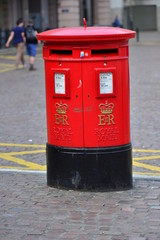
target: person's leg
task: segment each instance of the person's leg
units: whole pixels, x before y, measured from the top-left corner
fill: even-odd
[[[29,63],[33,65],[34,65],[35,57],[34,56],[30,56],[29,59]]]
[[[16,60],[16,67],[17,69],[20,62],[22,49],[21,43],[19,43],[18,45],[17,43],[16,49],[17,47]]]
[[[29,70],[36,70],[34,67],[35,58],[36,54],[36,44],[30,44],[30,49],[29,60],[30,66]]]
[[[21,61],[24,67],[25,64],[24,53],[24,43],[22,44],[21,55]]]

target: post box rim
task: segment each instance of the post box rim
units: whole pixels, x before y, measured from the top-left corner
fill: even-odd
[[[37,34],[37,39],[46,42],[53,42],[51,41],[57,42],[61,41],[62,42],[66,41],[70,42],[81,41],[100,41],[127,40],[135,37],[135,31],[130,30],[126,29],[111,27],[105,27],[99,26],[101,27],[89,27],[85,28],[81,27],[63,28],[58,28],[42,32],[42,33]]]

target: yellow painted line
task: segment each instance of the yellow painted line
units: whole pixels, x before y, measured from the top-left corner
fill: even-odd
[[[154,176],[152,175],[156,176],[160,176],[160,173],[154,172],[155,173],[151,172],[133,172],[134,175],[147,175]]]
[[[2,67],[7,66],[11,67],[16,66],[12,63],[0,63],[1,68]]]
[[[16,59],[16,56],[10,56],[12,55],[7,56],[3,55],[0,55],[0,57],[1,59],[14,60]]]
[[[36,148],[40,148],[38,147],[42,148],[40,147],[44,148],[47,146],[43,144],[20,144],[6,143],[0,143],[0,146],[16,147],[29,147],[33,148],[31,147]],[[146,150],[142,149],[133,149],[133,152],[146,152],[159,153],[160,151],[160,150],[153,150],[147,149],[149,150],[145,149]]]
[[[0,63],[0,67],[14,67],[16,66],[12,63],[8,64],[10,63]]]
[[[11,60],[15,60],[16,58],[16,56],[11,55],[5,56],[7,55],[0,55],[0,59]],[[39,52],[36,56],[36,59],[41,57],[41,59],[43,59],[42,56],[41,52],[40,54]],[[23,56],[28,57],[26,55]]]
[[[160,153],[160,150],[156,150],[146,149],[133,149],[133,152],[137,152],[148,153]]]
[[[2,63],[0,63],[0,73],[1,73],[9,71],[17,69],[16,68],[14,64]],[[21,64],[18,69],[22,69],[23,67]]]
[[[0,155],[0,157],[8,161],[10,161],[18,164],[21,165],[27,166],[28,168],[36,170],[46,170],[46,165],[42,165],[27,161],[23,160],[24,159],[14,157],[6,154],[4,153]]]
[[[26,167],[16,166],[18,167],[12,166],[0,166],[0,169],[6,168],[7,169],[14,169],[27,170],[46,171],[46,165],[43,165],[28,161],[25,160],[15,156],[25,155],[29,155],[41,153],[45,153],[45,151],[46,145],[40,144],[23,144],[5,143],[0,143],[0,147],[12,147],[29,148],[33,149],[34,148],[39,148],[34,150],[20,151],[14,151],[6,153],[0,153],[0,158],[21,165]],[[137,172],[139,171],[134,172],[134,174],[141,175],[150,175],[159,176],[160,174],[160,167],[144,163],[138,161],[153,160],[160,159],[160,155],[155,155],[151,156],[151,154],[148,156],[142,156],[133,158],[133,166],[140,168],[142,168],[147,170],[149,171]],[[133,149],[133,152],[145,153],[160,153],[160,150],[142,149]]]
[[[5,155],[13,156],[16,155],[25,155],[29,154],[30,155],[40,153],[45,153],[45,150],[33,150],[31,151],[27,151],[13,152],[5,153]],[[1,157],[1,152],[0,155]]]
[[[20,165],[23,165],[27,168],[15,167],[10,166],[10,168],[21,169],[21,170],[25,169],[29,169],[36,170],[45,171],[46,169],[46,165],[42,165],[32,162],[26,161],[23,159],[16,157],[13,156],[17,155],[24,155],[28,154],[28,155],[41,153],[45,153],[45,149],[38,149],[40,150],[35,150],[15,152],[4,153],[0,153],[0,158],[1,158],[8,161],[13,162]],[[0,143],[0,146],[3,147],[16,147],[39,148],[46,148],[46,145],[36,144],[20,144],[4,143]],[[4,166],[1,166],[0,168],[4,168]]]
[[[30,168],[23,167],[11,166],[0,166],[0,169],[12,169],[25,170],[30,170]]]
[[[158,156],[148,156],[136,157],[132,159],[135,160],[139,160],[137,161],[141,160],[139,161],[143,160],[147,160],[160,159],[160,155],[156,155]]]
[[[2,146],[6,147],[4,146],[11,147],[22,147],[37,148],[46,148],[46,145],[38,144],[19,144],[5,143],[0,143],[0,146],[4,147]]]
[[[2,73],[16,69],[15,68],[14,64],[13,67],[5,67],[2,69],[0,69],[0,73]]]
[[[160,172],[160,167],[152,165],[142,163],[136,162],[138,161],[133,161],[133,164],[134,166],[146,169],[153,171]]]
[[[7,69],[0,70],[0,73],[8,72],[9,71],[14,70],[14,67],[13,69],[11,68],[5,68]]]

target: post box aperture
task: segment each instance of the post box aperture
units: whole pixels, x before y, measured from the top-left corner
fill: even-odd
[[[130,135],[130,107],[129,62],[128,39],[135,37],[135,32],[123,29],[107,27],[91,27],[81,28],[73,28],[55,29],[38,34],[38,39],[44,41],[43,54],[45,65],[46,93],[47,121],[47,183],[51,186],[72,189],[94,190],[127,189],[132,187],[132,151]]]

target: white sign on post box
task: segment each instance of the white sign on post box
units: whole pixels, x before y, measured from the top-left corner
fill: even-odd
[[[99,80],[100,84],[100,94],[112,94],[113,92],[113,74],[114,73],[110,72],[103,73],[105,72],[99,74],[99,76],[100,82]]]
[[[55,92],[55,94],[65,94],[65,74],[57,73],[55,73],[54,76]]]

